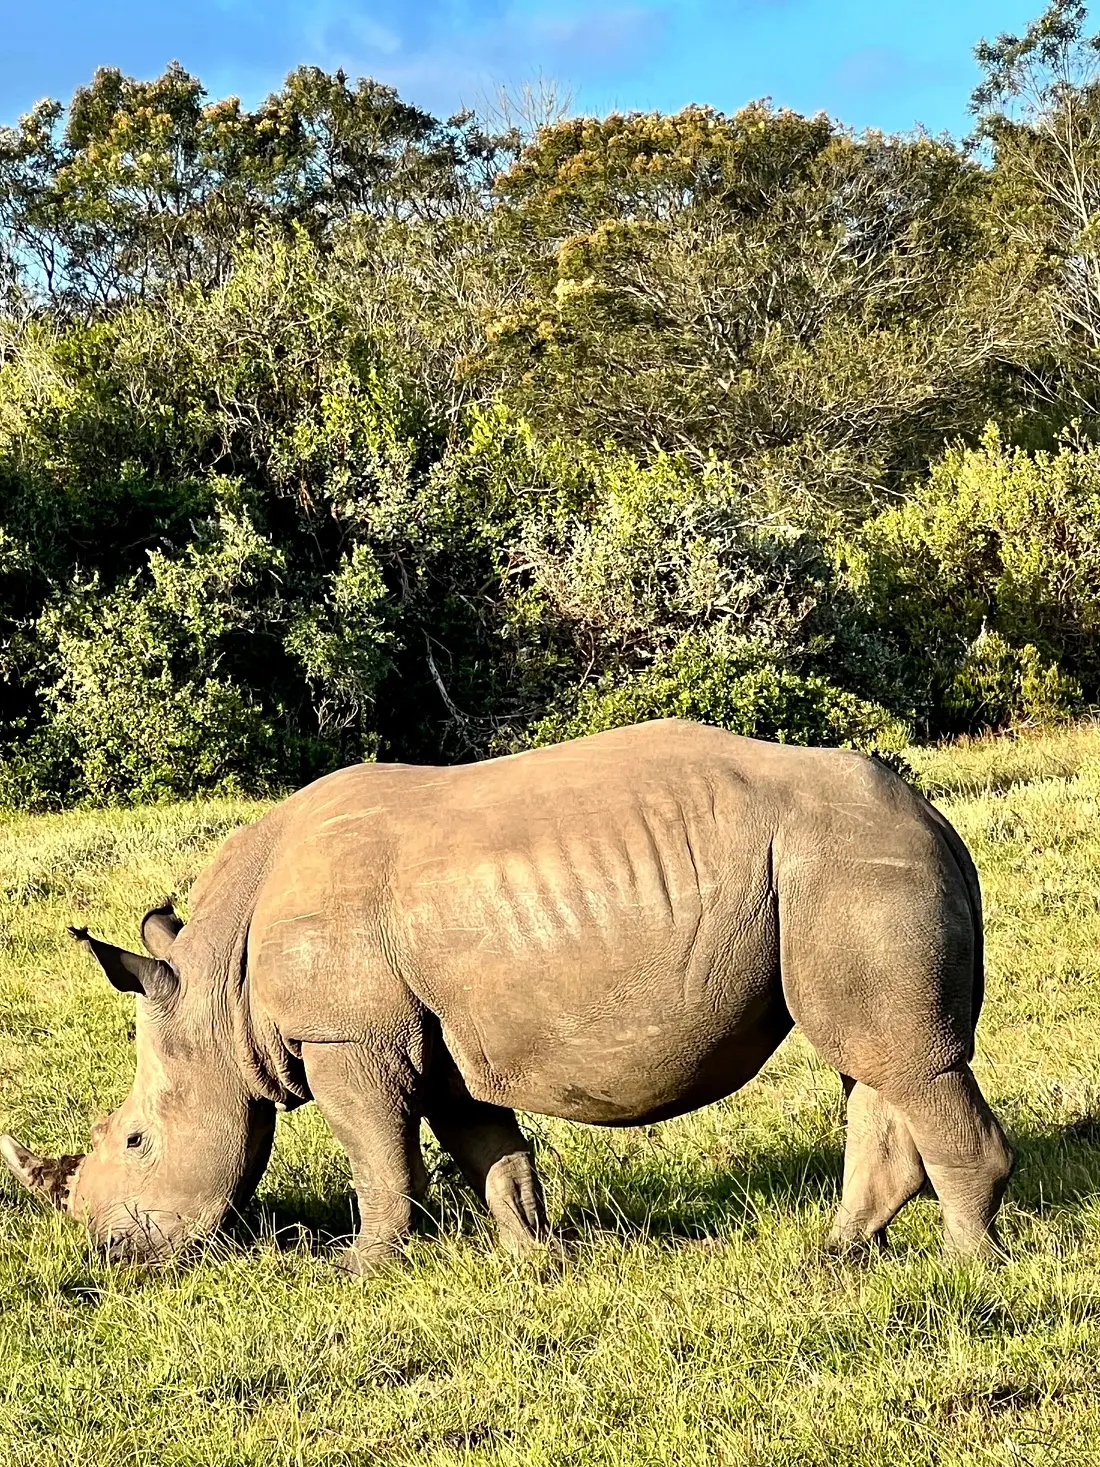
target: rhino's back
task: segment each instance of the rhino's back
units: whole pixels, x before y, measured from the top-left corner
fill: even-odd
[[[474,1093],[529,1108],[592,1119],[632,1118],[662,1109],[679,1097],[729,1027],[766,1006],[774,986],[777,951],[769,905],[768,852],[773,812],[733,773],[696,751],[715,745],[692,730],[685,739],[627,736],[591,740],[515,761],[494,780],[491,768],[450,785],[434,805],[431,820],[418,820],[404,832],[391,886],[394,945],[413,988],[441,1019],[449,1046]],[[733,947],[742,976],[734,994],[722,978]]]

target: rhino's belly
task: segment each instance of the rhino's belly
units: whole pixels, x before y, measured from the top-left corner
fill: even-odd
[[[495,1064],[490,1034],[487,1049],[477,1039],[472,1046],[461,1035],[444,1030],[444,1038],[474,1098],[522,1111],[598,1125],[640,1125],[685,1113],[731,1094],[754,1077],[792,1027],[792,1022],[778,990],[762,996],[723,1030],[707,1023],[704,1015],[676,1014],[660,1029],[648,1024],[641,1033],[625,1024],[578,1033],[567,1043],[557,1034],[534,1034],[521,1061]]]
[[[589,956],[569,945],[513,958],[445,963],[435,970],[431,984],[447,1047],[475,1097],[517,1109],[591,1123],[632,1124],[689,1110],[731,1093],[753,1076],[792,1025],[781,991],[775,925],[765,914],[740,928],[704,917],[692,935],[655,929],[614,952],[593,942]]]
[[[729,805],[738,791],[715,790],[710,782],[662,773],[660,780],[580,792],[567,785],[533,809],[491,804],[464,811],[453,838],[445,821],[430,829],[421,821],[402,846],[391,887],[393,945],[399,970],[426,1007],[440,1019],[448,1046],[473,1094],[501,1105],[579,1120],[622,1124],[690,1108],[733,1090],[756,1072],[782,1028],[775,905],[770,882],[768,831],[759,819]]]

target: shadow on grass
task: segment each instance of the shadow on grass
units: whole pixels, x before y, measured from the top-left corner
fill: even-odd
[[[1086,1116],[1066,1124],[1046,1126],[1018,1125],[1010,1138],[1016,1153],[1016,1166],[1010,1185],[1010,1197],[1017,1206],[1038,1216],[1054,1211],[1083,1210],[1100,1196],[1100,1116]]]
[[[359,1225],[356,1195],[345,1184],[329,1192],[309,1193],[296,1188],[277,1189],[253,1201],[230,1225],[231,1236],[246,1246],[262,1239],[272,1242],[279,1251],[304,1250],[313,1254],[326,1254],[353,1241]],[[432,1175],[428,1196],[417,1217],[415,1231],[419,1236],[430,1238],[442,1233],[475,1232],[479,1223],[471,1192],[464,1192],[459,1184],[457,1169],[441,1168],[439,1175]]]
[[[563,1164],[562,1181],[567,1200],[555,1230],[567,1241],[609,1232],[624,1240],[658,1239],[696,1241],[735,1232],[752,1237],[777,1215],[810,1206],[831,1210],[839,1201],[843,1151],[836,1145],[811,1141],[804,1145],[777,1144],[773,1151],[755,1149],[726,1166],[709,1165],[707,1158],[639,1155],[625,1162],[609,1150],[580,1171]],[[1085,1210],[1100,1194],[1100,1119],[1097,1115],[1054,1127],[1017,1128],[1011,1138],[1018,1159],[1009,1194],[1016,1207],[1038,1216],[1054,1211]],[[327,1196],[279,1192],[251,1206],[233,1230],[243,1244],[261,1237],[273,1240],[279,1249],[324,1253],[350,1240],[356,1229],[354,1196],[346,1191]],[[417,1229],[421,1236],[476,1234],[484,1225],[469,1193],[464,1192],[450,1171],[435,1179]]]
[[[709,1166],[705,1157],[687,1167],[675,1162],[648,1166],[642,1157],[626,1168],[613,1157],[582,1179],[582,1186],[565,1184],[573,1199],[567,1202],[559,1226],[564,1237],[577,1237],[604,1230],[627,1240],[656,1239],[695,1241],[732,1232],[754,1235],[778,1211],[793,1211],[812,1203],[837,1204],[843,1156],[838,1146],[811,1144],[777,1146],[773,1152],[755,1150],[723,1166]]]
[[[311,1195],[297,1193],[269,1196],[250,1204],[241,1215],[233,1219],[228,1230],[233,1238],[245,1246],[263,1239],[272,1242],[279,1251],[303,1250],[313,1254],[326,1253],[351,1241],[357,1226],[354,1198],[348,1191],[338,1193]]]
[[[695,1239],[735,1231],[752,1237],[778,1213],[796,1211],[811,1204],[829,1211],[839,1203],[842,1162],[842,1148],[818,1142],[796,1147],[780,1146],[769,1152],[755,1151],[723,1168],[698,1167],[685,1171],[637,1166],[625,1171],[609,1157],[597,1173],[586,1178],[588,1199],[568,1202],[562,1220],[563,1231],[578,1233],[604,1228],[628,1237]],[[1049,1213],[1084,1211],[1100,1198],[1100,1116],[1088,1116],[1060,1126],[1017,1126],[1010,1139],[1017,1157],[1009,1198],[1021,1211],[1040,1217]],[[926,1183],[924,1195],[933,1195]]]
[[[626,1166],[610,1151],[577,1174],[566,1168],[562,1180],[568,1200],[555,1229],[566,1240],[609,1231],[625,1239],[662,1238],[697,1240],[721,1231],[755,1229],[775,1210],[795,1208],[808,1199],[826,1198],[835,1202],[839,1192],[840,1148],[811,1145],[748,1155],[743,1162],[720,1168],[709,1165],[706,1158],[692,1158],[686,1167],[675,1158],[653,1165],[642,1155]],[[272,1240],[278,1249],[324,1253],[349,1241],[356,1229],[354,1196],[349,1193],[311,1196],[297,1191],[274,1193],[251,1205],[233,1225],[233,1234],[243,1243],[261,1238]],[[478,1234],[484,1227],[480,1208],[449,1170],[434,1181],[416,1228],[421,1236]]]

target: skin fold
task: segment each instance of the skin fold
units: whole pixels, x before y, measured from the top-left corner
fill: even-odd
[[[186,927],[166,904],[142,923],[147,956],[128,953],[78,931],[117,988],[137,996],[137,1075],[127,1101],[94,1128],[87,1156],[44,1161],[5,1137],[0,1149],[21,1181],[80,1219],[121,1256],[162,1256],[215,1228],[254,1191],[270,1154],[277,1110],[314,1100],[350,1157],[361,1229],[344,1262],[356,1272],[390,1256],[411,1227],[426,1182],[418,1138],[425,1119],[516,1249],[536,1248],[547,1232],[541,1189],[516,1110],[611,1126],[655,1122],[725,1097],[752,1078],[796,1022],[843,1081],[849,1114],[842,1198],[830,1242],[842,1251],[884,1241],[886,1225],[927,1179],[940,1197],[948,1243],[965,1254],[995,1251],[993,1223],[1012,1165],[1011,1152],[969,1069],[982,990],[982,918],[978,879],[964,845],[942,815],[882,765],[855,753],[768,744],[670,719],[479,764],[444,768],[363,764],[320,779],[229,839],[194,888]]]

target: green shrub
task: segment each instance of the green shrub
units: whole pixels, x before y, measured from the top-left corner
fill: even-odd
[[[41,802],[60,781],[67,797],[94,801],[143,800],[277,784],[289,762],[274,725],[245,680],[232,675],[232,643],[247,639],[251,656],[262,655],[258,644],[273,617],[272,578],[278,559],[246,518],[222,514],[178,560],[154,552],[146,571],[107,591],[96,578],[74,585],[39,621],[41,698],[48,717],[19,758],[23,799]],[[41,764],[38,780],[32,776],[28,754]]]
[[[272,790],[363,757],[432,762],[475,757],[644,718],[680,714],[771,739],[848,744],[889,755],[911,736],[1057,718],[1100,695],[1100,450],[1081,447],[1029,456],[990,431],[978,449],[954,448],[908,498],[843,534],[814,486],[824,475],[837,490],[855,469],[849,446],[805,437],[732,460],[545,437],[499,400],[446,406],[437,361],[429,384],[382,288],[292,233],[238,244],[234,268],[216,289],[181,288],[88,322],[6,325],[0,366],[0,801],[47,803],[151,799],[217,789]]]
[[[850,676],[860,688],[873,674],[873,637],[856,649],[846,644],[850,599],[838,582],[821,539],[815,532],[755,513],[736,475],[717,463],[700,472],[681,459],[661,456],[646,466],[621,451],[577,449],[573,457],[586,471],[583,491],[573,484],[567,509],[554,494],[533,499],[507,553],[505,631],[533,700],[552,702],[593,678],[621,686],[684,643],[744,644],[759,648],[766,659],[809,674],[829,662],[838,683]]]
[[[1034,646],[1027,644],[1020,648],[1011,646],[999,633],[983,631],[967,649],[944,693],[944,712],[962,732],[973,732],[1019,722],[1052,723],[1064,719],[1079,709],[1081,698],[1080,686],[1055,665],[1044,665]]]
[[[762,660],[748,648],[716,648],[703,638],[687,637],[650,668],[618,683],[611,676],[581,690],[565,708],[550,713],[533,725],[522,742],[537,746],[654,718],[682,717],[722,727],[737,733],[785,742],[844,746],[888,756],[898,754],[911,742],[912,728],[881,706],[841,689],[821,675],[796,673]]]
[[[1094,703],[1100,696],[1100,449],[1087,445],[1031,454],[1005,444],[997,428],[988,428],[980,447],[950,449],[910,500],[871,519],[839,549],[838,559],[860,605],[863,624],[886,633],[896,648],[898,680],[909,687],[927,731],[944,732],[1002,725],[1019,719],[1046,718],[1071,711],[1081,698]]]

